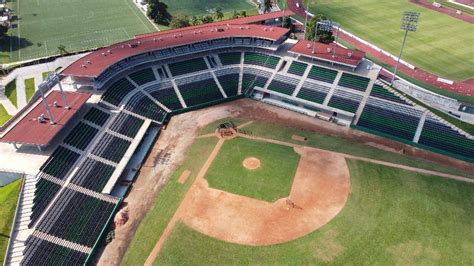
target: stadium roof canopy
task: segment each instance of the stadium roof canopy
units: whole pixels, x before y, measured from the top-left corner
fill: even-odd
[[[313,52],[313,42],[306,40],[300,40],[293,46],[288,51],[319,60],[337,64],[350,67],[352,68],[356,68],[364,57],[366,52],[347,49],[340,46],[337,46],[335,55],[333,58],[333,54],[334,44],[326,44],[315,42],[314,53]]]
[[[10,127],[6,129],[4,134],[0,137],[0,142],[37,146],[40,148],[47,146],[51,141],[74,116],[83,105],[90,97],[92,93],[82,92],[65,92],[65,96],[70,106],[70,110],[65,108],[59,91],[53,90],[46,97],[46,101],[51,111],[55,124],[51,124],[45,107],[40,97],[35,103],[35,104],[17,119],[12,122]],[[45,117],[45,121],[40,122],[38,118],[43,114]],[[58,102],[56,107],[53,102]]]
[[[122,42],[100,49],[85,56],[75,62],[60,73],[64,76],[97,77],[110,66],[126,58],[151,51],[189,44],[204,41],[233,37],[257,37],[273,41],[277,41],[288,33],[289,29],[264,25],[252,24],[255,23],[261,23],[273,19],[294,14],[292,11],[286,10],[248,17],[183,28],[174,30],[138,35],[134,39]]]

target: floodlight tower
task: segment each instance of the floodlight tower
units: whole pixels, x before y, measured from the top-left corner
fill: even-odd
[[[306,37],[306,31],[307,23],[309,8],[310,0],[307,0],[307,3],[305,11],[305,16],[304,31],[304,40]],[[301,3],[304,4],[304,2]]]
[[[408,33],[409,31],[414,32],[417,30],[417,26],[420,15],[420,13],[412,11],[405,11],[403,14],[401,27],[400,28],[405,31],[405,32],[400,52],[395,68],[393,76],[391,82],[392,86],[395,79],[398,68],[399,63],[402,55]]]
[[[316,23],[316,27],[313,39],[313,47],[312,51],[313,55],[315,52],[315,48],[316,44],[315,45],[316,40],[316,36],[319,28],[321,31],[328,32],[332,32],[333,23],[329,20],[321,20]]]
[[[340,25],[338,23],[334,23],[333,21],[332,26],[335,27],[336,27],[336,34],[335,41],[333,43],[333,52],[332,57],[335,58],[336,56],[336,49],[338,40],[338,36],[340,28]]]

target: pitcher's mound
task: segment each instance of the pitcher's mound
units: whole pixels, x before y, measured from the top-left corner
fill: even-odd
[[[245,159],[244,158],[243,165],[246,169],[253,170],[254,170],[260,167],[260,160],[254,157],[249,157]]]

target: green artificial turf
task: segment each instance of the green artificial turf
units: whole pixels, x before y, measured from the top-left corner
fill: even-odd
[[[70,0],[66,1],[60,0],[46,0],[42,1],[32,0],[15,0],[8,3],[8,7],[20,18],[15,22],[16,26],[11,29],[5,41],[7,45],[3,47],[1,57],[2,63],[20,61],[59,54],[58,47],[64,45],[67,52],[71,52],[93,48],[111,44],[131,38],[137,34],[155,31],[156,29],[146,18],[131,0]]]
[[[430,10],[404,0],[387,1],[369,0],[348,1],[344,0],[311,0],[310,9],[312,13],[322,13],[332,20],[340,23],[343,28],[360,37],[395,55],[398,55],[404,33],[400,28],[402,13],[407,10],[421,12],[417,31],[409,34],[404,52],[403,59],[419,67],[449,79],[462,80],[474,77],[474,50],[471,45],[474,41],[474,25],[462,21],[435,11]]]

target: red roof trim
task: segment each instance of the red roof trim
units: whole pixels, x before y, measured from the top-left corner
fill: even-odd
[[[47,119],[47,113],[45,107],[40,98],[35,106],[24,116],[18,120],[2,138],[0,138],[0,142],[45,146],[56,136],[56,135],[71,119],[90,97],[92,93],[82,92],[65,92],[66,99],[70,105],[71,109],[65,109],[63,103],[60,92],[58,91],[52,91],[46,96],[46,101],[50,107],[55,124],[51,125],[48,119],[46,122],[40,123],[37,118],[43,113]],[[56,100],[58,104],[58,107],[54,107],[54,103]]]
[[[334,47],[332,44],[317,43],[313,54],[313,42],[306,40],[300,40],[294,45],[288,51],[295,53],[325,61],[332,62],[352,67],[357,67],[365,55],[365,52],[353,50],[337,46],[336,51],[335,57],[332,56]],[[349,57],[349,53],[352,55]],[[328,48],[330,50],[328,53]]]

